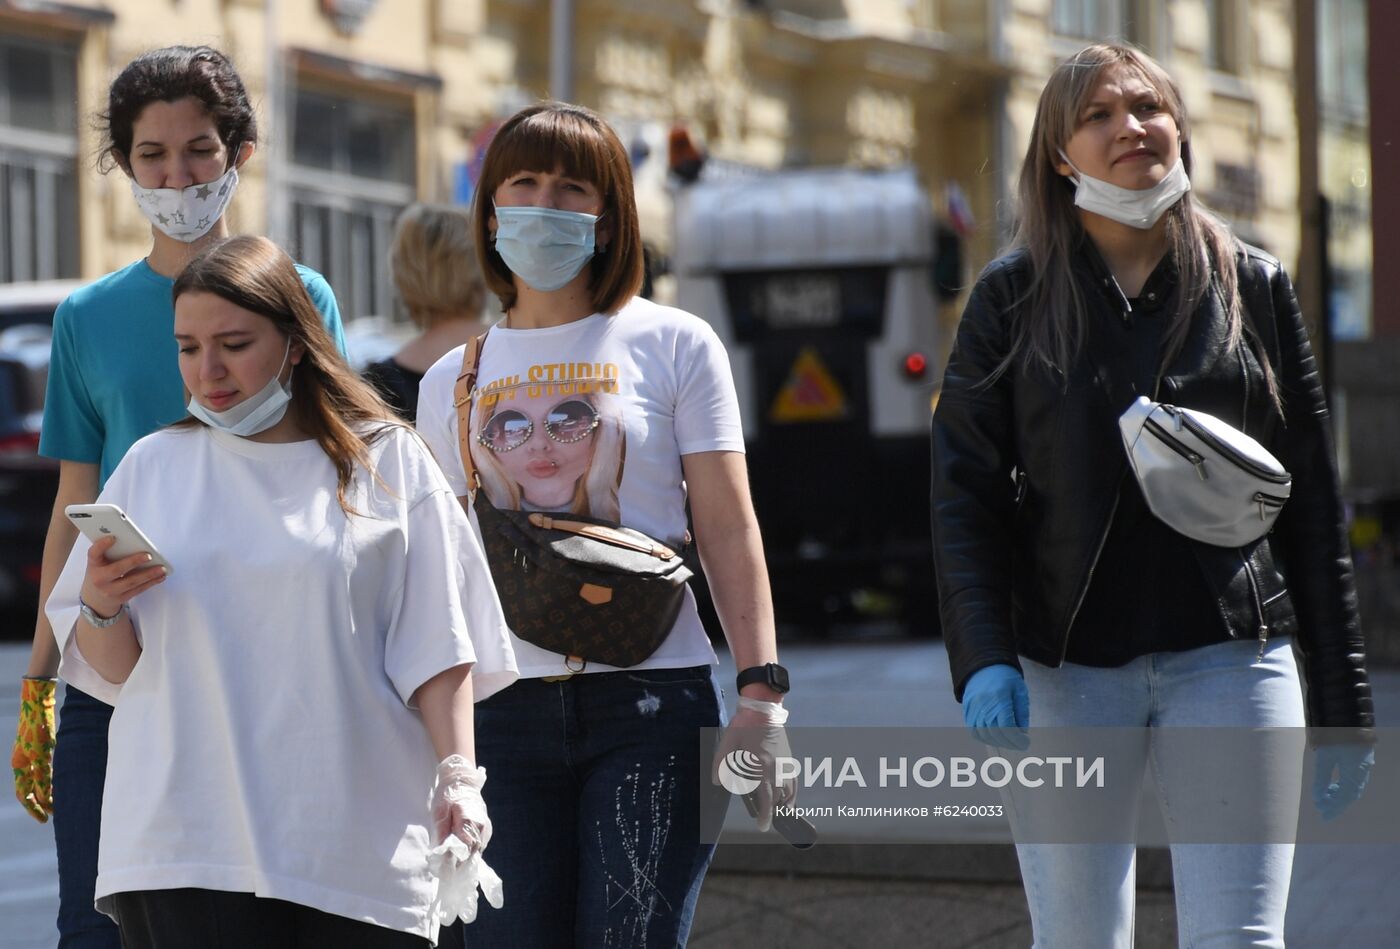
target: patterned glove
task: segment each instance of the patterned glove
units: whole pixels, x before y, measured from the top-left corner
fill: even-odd
[[[22,680],[21,699],[17,732],[11,759],[14,776],[16,797],[30,814],[41,823],[46,823],[52,810],[52,757],[55,744],[55,703],[56,679],[26,678]]]

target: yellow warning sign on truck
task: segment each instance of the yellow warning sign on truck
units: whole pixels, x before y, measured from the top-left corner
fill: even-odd
[[[846,396],[813,347],[806,347],[800,352],[770,409],[769,417],[772,422],[785,423],[838,420],[847,417],[848,408]]]

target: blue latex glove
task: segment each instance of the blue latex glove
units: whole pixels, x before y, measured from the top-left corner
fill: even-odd
[[[971,676],[965,685],[962,703],[964,722],[981,742],[1006,749],[1025,750],[1029,745],[1028,729],[1030,724],[1028,691],[1021,672],[1006,663],[981,668]]]
[[[1324,820],[1331,820],[1343,813],[1348,806],[1359,799],[1366,785],[1375,760],[1374,748],[1367,745],[1349,744],[1319,745],[1315,755],[1315,772],[1312,790],[1313,803]]]

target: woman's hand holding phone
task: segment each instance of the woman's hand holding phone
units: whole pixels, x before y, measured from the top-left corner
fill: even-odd
[[[163,581],[166,577],[166,568],[152,563],[152,556],[144,551],[110,562],[105,555],[118,539],[114,536],[107,536],[93,543],[88,552],[88,564],[80,595],[89,608],[101,616],[113,616],[136,595]]]

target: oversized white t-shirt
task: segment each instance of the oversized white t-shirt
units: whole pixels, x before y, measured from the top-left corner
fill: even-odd
[[[98,909],[108,912],[114,892],[191,887],[253,893],[427,937],[434,882],[427,869],[429,798],[437,759],[420,716],[406,704],[419,686],[443,670],[475,660],[471,675],[477,700],[502,689],[517,677],[510,642],[480,545],[436,464],[414,432],[397,424],[369,449],[383,485],[358,468],[346,495],[358,517],[341,510],[333,464],[315,441],[267,445],[201,427],[162,430],[137,442],[114,471],[98,500],[118,504],[171,563],[169,578],[130,601],[131,616],[144,650],[123,686],[104,681],[83,659],[73,632],[89,543],[80,536],[46,606],[62,651],[61,677],[115,707],[111,721],[96,891]]]
[[[618,521],[679,549],[686,533],[686,493],[680,456],[697,452],[745,450],[739,412],[728,356],[712,327],[694,315],[636,297],[613,315],[597,314],[561,326],[533,329],[491,328],[480,363],[477,394],[472,407],[473,457],[488,498],[499,508],[576,512]],[[465,350],[458,346],[428,370],[420,386],[417,425],[459,497],[468,492],[460,454],[453,392]],[[665,641],[639,668],[674,668],[715,663],[715,655],[698,616],[692,592]],[[522,678],[565,674],[565,657],[511,637]],[[584,672],[612,671],[614,667],[590,662]],[[477,439],[484,432],[490,448]]]

